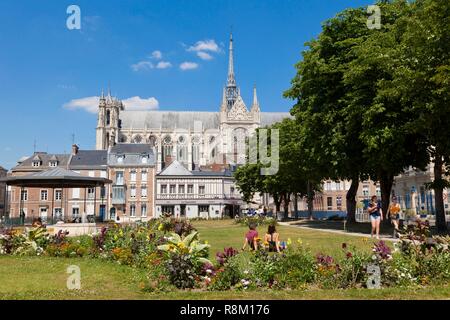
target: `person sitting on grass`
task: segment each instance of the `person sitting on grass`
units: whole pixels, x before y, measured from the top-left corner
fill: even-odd
[[[258,233],[256,230],[256,224],[253,223],[249,225],[249,231],[246,233],[244,243],[242,250],[245,250],[246,247],[249,246],[251,250],[257,250],[258,246],[258,242],[257,237],[258,239]]]
[[[264,243],[266,244],[266,248],[271,252],[276,252],[280,253],[281,249],[280,248],[279,233],[276,232],[276,228],[274,225],[270,225],[264,239]]]

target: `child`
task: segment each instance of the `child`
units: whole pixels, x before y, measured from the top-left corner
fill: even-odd
[[[258,232],[256,230],[256,225],[254,224],[250,224],[249,227],[249,231],[246,233],[244,243],[242,250],[245,250],[248,244],[252,251],[253,250],[257,250],[258,246],[258,242],[257,240],[258,236]]]

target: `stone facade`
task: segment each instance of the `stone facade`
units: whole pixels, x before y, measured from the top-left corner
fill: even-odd
[[[109,199],[109,211],[107,215],[108,220],[124,221],[127,222],[140,220],[145,221],[154,217],[154,188],[155,166],[155,155],[154,148],[147,144],[118,144],[110,148],[108,156],[108,164],[109,176],[113,183],[110,187],[111,189],[111,195]]]

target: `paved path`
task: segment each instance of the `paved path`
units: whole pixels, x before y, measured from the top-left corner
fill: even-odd
[[[293,227],[310,230],[332,233],[351,236],[363,237],[370,238],[370,235],[362,233],[348,232],[341,230],[337,230],[320,228],[316,228],[292,224],[284,222],[280,222],[277,224],[284,226]],[[394,238],[390,236],[386,236],[380,235],[380,240],[393,242],[397,242],[400,240],[398,239],[394,239]]]

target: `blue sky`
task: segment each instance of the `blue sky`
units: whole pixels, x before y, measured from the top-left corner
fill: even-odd
[[[0,134],[0,165],[10,170],[20,157],[32,154],[35,140],[37,150],[58,153],[69,152],[73,133],[76,141],[83,149],[95,148],[96,116],[93,112],[92,99],[110,84],[112,93],[137,107],[158,108],[162,110],[193,110],[218,111],[221,100],[222,88],[226,81],[229,33],[232,26],[235,49],[235,74],[244,99],[250,105],[253,85],[257,86],[262,111],[289,111],[293,103],[282,96],[283,91],[289,88],[291,79],[295,74],[294,64],[300,59],[304,44],[320,32],[322,22],[345,8],[370,4],[375,1],[353,0],[239,0],[233,1],[205,0],[103,1],[5,0],[0,2]],[[70,30],[66,28],[67,6],[75,4],[81,8],[81,30]]]

